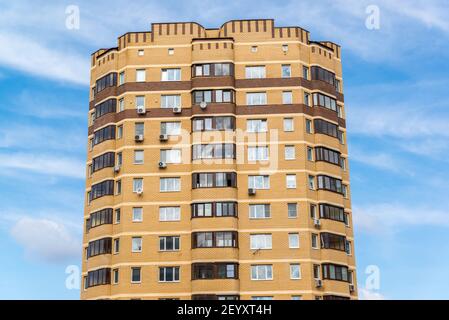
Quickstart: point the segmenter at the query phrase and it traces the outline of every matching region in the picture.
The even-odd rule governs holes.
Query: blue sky
[[[218,27],[227,20],[243,18],[274,18],[277,26],[298,25],[310,31],[313,40],[329,40],[342,44],[349,146],[359,288],[361,299],[448,299],[449,227],[449,156],[449,62],[449,2],[441,0],[375,1],[356,0],[290,1],[142,1],[0,1],[0,113],[0,275],[0,299],[77,299],[80,291],[66,288],[66,266],[80,264],[85,151],[87,131],[89,64],[90,54],[99,48],[116,46],[116,37],[126,32],[149,30],[150,22],[183,21],[196,21],[207,27]],[[380,11],[380,29],[371,31],[365,27],[367,5],[377,5]],[[80,30],[70,30],[65,27],[67,5],[77,5],[80,10]],[[380,288],[365,287],[369,265],[378,266],[380,273]]]

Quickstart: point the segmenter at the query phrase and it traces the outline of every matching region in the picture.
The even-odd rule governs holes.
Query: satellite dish
[[[207,103],[204,101],[203,100],[200,104],[200,108],[203,109],[205,109],[207,107]]]

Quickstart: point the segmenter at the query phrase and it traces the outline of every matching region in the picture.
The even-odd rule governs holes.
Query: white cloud
[[[394,233],[410,227],[416,227],[431,226],[441,228],[449,228],[449,212],[442,210],[436,209],[432,206],[421,205],[411,206],[407,206],[400,204],[379,203],[374,205],[364,205],[366,206],[355,205],[353,209],[354,223],[354,227],[359,231],[371,234],[381,234]]]
[[[85,174],[84,166],[83,162],[72,158],[67,158],[60,155],[52,154],[54,155],[48,155],[28,153],[0,153],[0,169],[12,169],[25,170],[41,174],[67,177],[72,178],[85,179]]]
[[[368,152],[364,150],[360,150],[357,148],[352,147],[350,151],[350,160],[354,161],[376,168],[389,171],[396,172],[405,172],[405,166],[401,163],[395,158],[391,154],[383,153],[384,152],[374,153]]]
[[[383,300],[386,298],[379,292],[362,288],[359,287],[358,291],[359,299],[362,300]]]
[[[21,217],[11,229],[11,235],[19,244],[23,246],[25,252],[25,256],[30,259],[52,263],[60,263],[68,261],[71,259],[79,259],[81,252],[81,240],[62,223],[52,220],[41,218]]]

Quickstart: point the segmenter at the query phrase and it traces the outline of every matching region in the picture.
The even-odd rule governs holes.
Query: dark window
[[[96,212],[94,212],[90,214],[90,218],[88,220],[88,229],[96,227],[105,224],[112,224],[112,213],[113,209],[111,208],[107,208]]]
[[[159,281],[166,282],[170,282],[179,281],[179,267],[160,267],[159,270]]]
[[[234,263],[194,263],[192,266],[192,280],[205,279],[238,279],[238,265]]]
[[[197,90],[193,92],[193,100],[194,104],[200,104],[201,102],[214,103],[229,103],[234,102],[234,91],[232,90]]]
[[[206,64],[196,64],[192,66],[192,74],[194,77],[217,76],[228,76],[233,74],[233,65],[229,63],[210,63]]]
[[[111,269],[109,268],[104,268],[96,270],[93,271],[89,271],[87,277],[87,287],[93,287],[93,286],[109,284],[111,283]]]
[[[106,140],[111,140],[115,139],[115,129],[116,129],[115,125],[110,125],[94,132],[94,136],[93,145],[96,145]]]
[[[221,231],[219,232],[194,232],[192,235],[192,248],[206,248],[227,247],[232,247],[237,248],[237,241],[238,233],[234,231]]]
[[[112,238],[105,238],[97,240],[91,242],[90,241],[88,245],[87,258],[91,257],[104,254],[110,254],[111,252],[112,242]]]
[[[315,151],[316,161],[322,161],[334,164],[340,166],[342,165],[342,160],[340,154],[340,152],[330,149],[323,147],[315,147]]]
[[[341,139],[341,133],[338,129],[337,125],[327,121],[320,119],[315,119],[314,122],[315,133],[319,133],[328,135],[336,138]]]
[[[237,216],[237,203],[233,202],[213,202],[215,203],[209,202],[211,203],[195,203],[191,205],[192,213],[192,218],[201,217],[210,217],[214,216],[218,217],[231,216]]]
[[[324,81],[332,85],[332,86],[336,87],[336,82],[335,75],[334,73],[320,67],[316,66],[312,66],[311,68],[311,72],[312,80],[319,80]]]
[[[322,265],[323,277],[324,279],[335,280],[349,282],[348,270],[347,266],[338,265],[334,264],[324,264]]]
[[[350,300],[350,298],[348,297],[333,295],[324,295],[323,298],[323,300]]]
[[[92,172],[95,172],[107,167],[113,167],[115,164],[115,153],[113,152],[108,152],[92,159]]]
[[[116,86],[117,84],[117,73],[110,73],[97,80],[96,83],[95,92],[96,94],[109,87]]]
[[[320,218],[333,220],[347,223],[347,216],[344,211],[344,208],[327,204],[320,204],[319,206]]]
[[[204,145],[192,145],[192,160],[203,159],[235,159],[235,144],[206,144]]]
[[[194,118],[192,121],[192,129],[194,132],[196,131],[229,130],[235,130],[235,118],[228,116],[223,116],[221,117],[208,117]]]
[[[323,94],[319,93],[313,93],[313,105],[316,106],[320,106],[331,110],[337,112],[337,104],[335,99]]]
[[[107,195],[113,195],[114,193],[114,180],[105,180],[105,181],[92,185],[91,191],[90,194],[90,201],[101,197]]]
[[[222,295],[204,294],[196,294],[191,296],[192,300],[240,300],[240,296],[236,295]]]
[[[201,188],[224,187],[236,187],[236,172],[228,172],[226,173],[196,173],[192,174],[192,188],[196,189],[197,188]]]
[[[343,194],[342,181],[342,180],[328,176],[320,175],[318,176],[317,177],[318,185],[318,189],[321,189],[338,193]]]
[[[320,234],[321,242],[321,248],[326,249],[332,249],[342,251],[346,251],[346,240],[345,236],[329,233],[322,233]]]
[[[111,113],[115,113],[116,111],[116,107],[117,101],[114,97],[114,99],[109,99],[95,106],[95,119],[97,119],[106,114]]]
[[[172,251],[179,250],[180,246],[180,237],[178,236],[161,236],[160,238],[159,236],[160,246],[160,250],[163,251]]]

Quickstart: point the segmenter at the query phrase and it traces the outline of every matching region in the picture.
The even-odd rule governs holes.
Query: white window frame
[[[142,191],[144,190],[144,183],[143,178],[133,178],[133,193],[137,193],[137,191],[139,188],[139,186]],[[140,184],[139,182],[140,180]]]
[[[268,127],[267,120],[265,119],[248,119],[247,122],[247,132],[252,133],[259,133],[266,132],[268,131]]]
[[[289,189],[296,189],[297,187],[297,179],[296,174],[287,174],[286,177],[286,188]]]
[[[136,69],[136,82],[145,82],[146,80],[146,70],[144,69]]]
[[[181,179],[178,177],[161,177],[160,180],[160,192],[177,192],[181,191]],[[166,187],[168,182],[169,183],[172,184],[174,188],[172,189],[164,188],[163,189],[164,183]]]
[[[268,250],[272,249],[272,234],[251,234],[250,237],[250,249],[253,250]]]
[[[248,153],[247,157],[249,162],[264,161],[270,160],[269,159],[269,150],[268,146],[248,146]]]
[[[181,81],[181,69],[179,68],[165,68],[161,69],[161,81]]]
[[[134,150],[133,160],[135,165],[140,165],[144,164],[144,150],[140,150]],[[137,156],[140,155],[141,155],[141,158]]]
[[[161,95],[161,108],[168,108],[181,107],[181,95],[177,94],[167,95],[163,94],[165,95]]]
[[[142,237],[132,237],[132,245],[131,252],[136,253],[142,252],[143,242]]]
[[[289,268],[290,270],[290,279],[293,280],[300,280],[301,278],[301,265],[297,263],[293,263],[295,264],[290,264]],[[294,276],[295,270],[297,267],[296,273],[297,271],[297,276]]]
[[[266,67],[264,66],[246,66],[245,69],[245,78],[248,79],[259,79],[266,78]]]
[[[256,281],[264,281],[273,280],[273,265],[251,265],[251,280]]]
[[[181,208],[178,206],[165,206],[159,208],[159,221],[163,222],[180,221],[181,219]]]
[[[292,249],[296,249],[300,248],[300,238],[299,233],[289,233],[288,236],[289,244],[289,248]],[[295,239],[297,240],[294,240]]]
[[[283,128],[284,132],[293,132],[294,130],[294,119],[292,118],[284,118],[283,121]],[[287,124],[288,123],[290,123],[291,127],[290,129]]]
[[[249,212],[249,218],[252,219],[267,219],[271,218],[271,206],[268,204],[250,204],[248,208]]]
[[[292,91],[283,91],[282,94],[282,104],[292,104],[293,102],[293,95]]]
[[[265,92],[249,92],[247,93],[246,94],[246,101],[247,105],[251,106],[266,105],[267,103],[267,93]]]
[[[132,222],[143,222],[143,207],[133,207],[132,210]],[[140,215],[140,218],[136,218],[137,215],[135,214],[139,213]],[[140,210],[140,213],[139,212]]]
[[[260,190],[266,190],[270,189],[270,176],[268,175],[252,175],[248,176],[248,187]]]
[[[296,149],[294,145],[285,145],[284,148],[284,159],[287,160],[295,160],[296,158]]]

